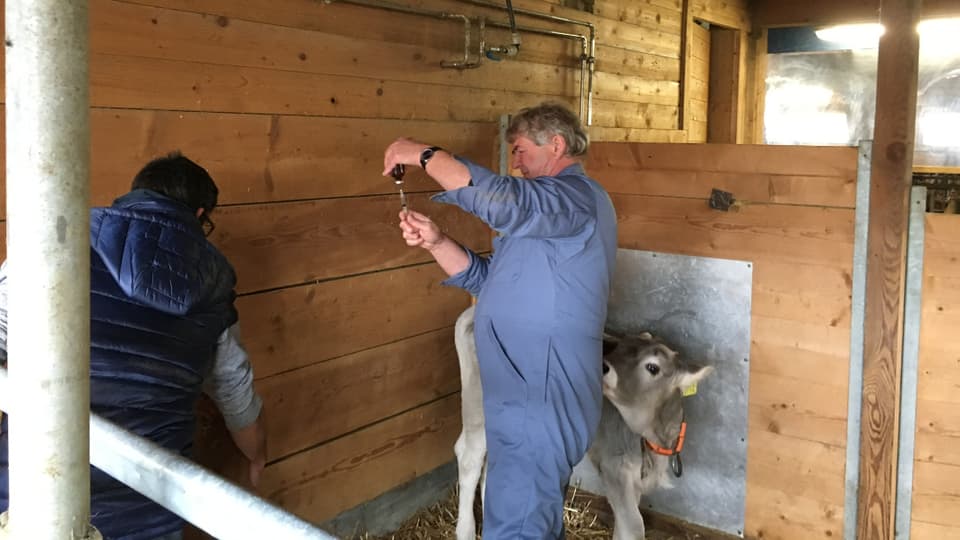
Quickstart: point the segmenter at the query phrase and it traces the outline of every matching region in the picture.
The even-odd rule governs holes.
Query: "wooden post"
[[[677,129],[682,130],[689,130],[689,107],[688,105],[689,93],[688,87],[690,83],[690,59],[691,55],[690,48],[691,44],[690,27],[694,23],[689,13],[689,0],[682,0],[680,58],[679,66],[680,76],[678,109],[678,120]]]
[[[886,30],[879,44],[876,114],[872,162],[864,339],[864,371],[861,421],[860,482],[858,501],[858,538],[865,540],[892,540],[894,536],[899,395],[906,236],[916,111],[919,40],[916,28],[919,19],[921,0],[881,0],[881,22]]]
[[[745,66],[743,70],[743,109],[741,113],[743,127],[740,131],[737,143],[742,144],[764,144],[764,111],[766,87],[767,59],[767,30],[762,28],[745,34],[745,40],[746,45],[741,48],[747,51],[745,55]]]
[[[742,31],[715,26],[711,26],[710,33],[709,94],[708,93],[707,143],[738,143],[739,126],[741,123],[739,107],[741,103],[741,63],[742,59],[741,38]]]

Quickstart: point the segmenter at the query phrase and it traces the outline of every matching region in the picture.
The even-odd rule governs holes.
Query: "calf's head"
[[[602,387],[604,396],[616,407],[631,430],[639,434],[645,434],[651,427],[664,405],[672,401],[679,401],[682,390],[700,381],[712,371],[712,367],[687,364],[681,360],[678,353],[653,337],[650,333],[645,332],[634,336],[617,337],[604,335],[604,370]]]

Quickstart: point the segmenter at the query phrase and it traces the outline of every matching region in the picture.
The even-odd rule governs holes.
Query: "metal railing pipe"
[[[13,539],[54,540],[87,538],[90,533],[89,518],[88,412],[89,408],[89,172],[88,9],[86,1],[56,0],[7,0],[5,7],[6,27],[6,153],[9,283],[9,339],[10,398],[20,412],[9,419],[9,480],[10,502],[4,532]]]
[[[226,540],[255,538],[293,540],[326,540],[335,538],[322,530],[265,500],[252,494],[183,457],[173,453],[127,431],[96,415],[91,415],[91,464],[158,503],[214,537]]]
[[[256,538],[291,540],[335,540],[335,537],[269,502],[250,493],[185,458],[121,428],[95,414],[90,414],[90,463],[213,536],[225,540]],[[20,406],[9,397],[7,371],[0,367],[0,410],[7,411],[13,406],[12,421],[19,417]]]

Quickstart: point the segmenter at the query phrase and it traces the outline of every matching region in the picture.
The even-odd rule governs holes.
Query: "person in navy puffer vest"
[[[236,277],[230,262],[205,238],[214,229],[210,215],[217,203],[218,189],[206,170],[177,152],[149,162],[134,178],[131,191],[104,208],[91,210],[91,411],[174,452],[188,456],[193,442],[196,403],[202,391],[211,397],[223,415],[235,443],[249,461],[250,482],[256,486],[266,461],[266,438],[261,417],[262,401],[253,389],[253,374],[247,354],[240,343],[237,312],[234,306]],[[91,468],[91,522],[107,540],[180,540],[184,521],[96,468]],[[0,512],[8,508],[7,419],[0,422]],[[6,363],[6,262],[0,269],[0,354]]]

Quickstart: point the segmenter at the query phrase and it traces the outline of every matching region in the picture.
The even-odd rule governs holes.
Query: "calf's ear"
[[[602,355],[605,357],[611,353],[616,349],[620,342],[620,337],[609,333],[605,331],[603,334],[603,344]]]
[[[677,377],[677,388],[683,390],[698,383],[704,378],[712,372],[714,368],[711,366],[705,366],[689,365],[687,366],[683,366]]]

